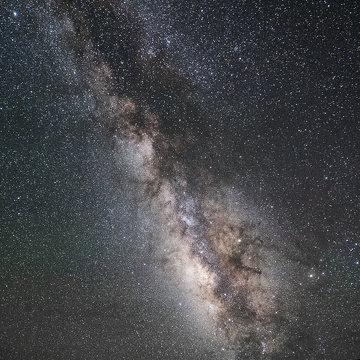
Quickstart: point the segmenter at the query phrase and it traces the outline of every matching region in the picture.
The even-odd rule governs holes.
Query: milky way
[[[73,92],[63,102],[73,109],[72,126],[88,127],[97,135],[96,141],[90,141],[82,128],[75,133],[73,141],[87,142],[79,151],[85,155],[91,186],[111,195],[116,200],[98,200],[85,206],[88,212],[113,205],[104,223],[110,239],[104,246],[110,255],[89,254],[92,264],[85,273],[91,278],[101,263],[107,278],[111,277],[111,285],[97,285],[104,298],[111,292],[111,302],[135,303],[128,312],[135,312],[137,295],[155,303],[151,311],[157,312],[160,303],[166,309],[177,307],[173,312],[174,322],[183,329],[179,341],[174,334],[165,342],[161,311],[154,316],[153,334],[140,336],[137,324],[131,336],[126,324],[121,327],[119,345],[122,358],[134,358],[136,350],[126,351],[124,345],[139,338],[144,347],[140,355],[143,359],[149,350],[145,338],[154,343],[151,358],[221,358],[228,359],[325,358],[332,341],[321,339],[324,328],[318,315],[330,303],[323,300],[323,290],[332,288],[325,279],[332,265],[329,261],[338,232],[329,230],[326,220],[312,223],[312,214],[332,214],[331,210],[322,209],[319,198],[332,199],[332,190],[326,188],[320,195],[319,180],[315,181],[316,171],[312,167],[309,176],[301,178],[302,170],[310,161],[302,159],[309,149],[315,155],[318,145],[304,142],[293,150],[296,158],[286,160],[287,152],[279,150],[277,170],[284,164],[284,172],[271,170],[276,146],[287,148],[293,124],[277,126],[281,111],[296,106],[285,104],[282,109],[269,88],[263,103],[260,85],[255,90],[247,82],[249,72],[253,75],[253,84],[261,81],[256,65],[264,72],[272,72],[246,58],[246,49],[259,46],[255,39],[267,50],[265,36],[251,31],[248,39],[225,43],[214,56],[215,27],[206,27],[212,36],[198,39],[180,29],[178,23],[184,14],[174,15],[173,27],[161,33],[169,10],[176,5],[167,6],[101,1],[52,1],[42,7],[37,15],[49,32],[42,41],[49,47],[49,63],[61,65],[64,79],[52,82],[49,92],[54,98],[68,86]],[[269,106],[269,117],[259,127],[251,111],[241,104],[247,101],[257,109]],[[355,254],[355,226],[351,223],[349,233],[351,253]],[[230,73],[215,80],[213,71],[228,65]],[[88,303],[89,313],[106,312],[112,305],[97,307]],[[199,11],[201,21],[210,16],[211,5],[206,11],[193,5],[193,12]],[[223,63],[202,66],[212,56],[223,57]],[[111,229],[122,220],[124,229],[117,234]],[[109,323],[122,323],[126,317],[115,315]],[[196,30],[198,23],[191,16],[185,20]],[[299,136],[311,130],[301,128],[293,133]],[[252,127],[247,139],[238,134]],[[306,183],[297,199],[296,187]],[[112,288],[124,284],[119,296]],[[59,172],[70,173],[59,161]],[[298,84],[292,71],[288,70],[290,80]],[[95,225],[103,217],[94,212]],[[231,57],[235,57],[238,69],[233,69]],[[244,6],[244,25],[247,12],[252,6]],[[202,41],[208,46],[206,51],[198,46]],[[97,349],[93,354],[108,358]],[[56,186],[67,179],[52,181]],[[314,185],[306,192],[307,181]],[[319,329],[308,331],[309,324]],[[277,57],[283,51],[278,44]],[[274,60],[269,55],[264,64]],[[270,9],[278,14],[282,8]],[[86,311],[78,304],[80,314]],[[321,180],[329,180],[325,172]],[[72,178],[85,176],[73,173]],[[267,24],[263,14],[259,19]],[[341,161],[353,161],[348,156]],[[244,74],[241,80],[236,73]]]
[[[203,161],[195,159],[216,152],[218,137],[204,127],[211,129],[212,116],[201,110],[201,102],[190,98],[193,86],[166,61],[166,54],[152,54],[146,46],[136,53],[136,47],[143,41],[142,32],[138,29],[139,40],[131,39],[128,44],[123,39],[123,19],[136,22],[122,7],[91,5],[83,13],[79,7],[64,6],[60,12],[64,37],[69,39],[73,51],[88,79],[96,107],[96,117],[113,147],[113,152],[119,168],[125,170],[144,209],[139,211],[139,218],[147,219],[148,225],[144,225],[153,241],[149,249],[153,263],[160,267],[161,275],[157,274],[157,286],[162,286],[166,292],[178,291],[186,295],[186,299],[193,308],[192,314],[204,335],[217,342],[227,349],[237,349],[249,338],[257,352],[273,354],[282,351],[287,341],[287,326],[278,327],[279,321],[287,323],[296,317],[296,303],[288,274],[278,275],[292,262],[291,258],[294,254],[283,252],[281,244],[266,234],[274,231],[261,225],[262,219],[256,216],[234,188],[216,179],[216,172]],[[142,88],[126,92],[126,72],[130,66],[136,68],[129,70],[138,77],[137,82],[144,84]],[[152,95],[163,107],[168,103],[169,108],[184,107],[175,114],[169,114],[151,106]],[[189,108],[195,108],[198,114],[186,114]],[[102,43],[94,43],[98,37]],[[99,20],[103,16],[110,20]]]

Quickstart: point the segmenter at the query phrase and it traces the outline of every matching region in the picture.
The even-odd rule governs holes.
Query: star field
[[[0,225],[1,271],[0,358],[7,359],[305,359],[356,359],[360,354],[359,339],[359,195],[360,174],[359,139],[359,6],[354,2],[315,1],[299,2],[225,1],[60,1],[7,1],[1,6],[0,77]]]

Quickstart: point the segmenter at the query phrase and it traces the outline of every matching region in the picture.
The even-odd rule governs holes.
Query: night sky
[[[168,0],[106,1],[97,0],[5,1],[0,6],[0,349],[0,359],[325,359],[357,359],[360,355],[360,66],[360,7],[356,1],[176,1]]]

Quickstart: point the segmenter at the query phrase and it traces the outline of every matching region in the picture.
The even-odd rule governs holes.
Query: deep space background
[[[360,32],[360,6],[354,1],[84,1],[2,1],[0,8],[0,243],[1,273],[0,359],[357,359],[360,355],[360,100],[359,96]],[[239,315],[225,332],[205,331],[204,314],[197,311],[197,290],[187,290],[196,279],[185,280],[184,289],[177,285],[183,266],[198,258],[198,266],[223,279],[216,264],[221,258],[213,240],[195,240],[212,234],[209,212],[226,213],[219,204],[225,196],[243,217],[242,228],[271,245],[261,248],[262,277],[272,273],[270,289],[280,289],[280,303],[264,317]],[[171,210],[175,225],[165,231],[161,208],[168,203],[165,193],[175,201]],[[179,255],[157,256],[163,243]],[[241,272],[259,276],[260,270],[241,265]],[[215,299],[228,306],[217,283]],[[260,294],[253,287],[247,284],[249,294]],[[265,325],[257,334],[256,320]],[[250,247],[255,254],[260,245]],[[171,245],[165,238],[171,233]]]

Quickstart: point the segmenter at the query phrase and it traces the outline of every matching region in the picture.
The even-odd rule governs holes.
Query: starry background
[[[186,145],[189,128],[197,142],[181,155],[184,163],[211,167],[216,182],[229,182],[239,188],[294,241],[291,245],[301,250],[300,261],[323,277],[317,283],[308,278],[294,280],[301,299],[301,316],[294,323],[290,347],[284,352],[284,358],[346,359],[359,357],[359,262],[360,110],[359,87],[360,16],[357,2],[312,1],[304,2],[276,1],[187,1],[144,1],[124,3],[130,11],[122,17],[110,15],[95,3],[78,1],[77,8],[91,19],[91,41],[114,71],[114,91],[147,103],[160,116],[162,133],[181,136]],[[136,221],[138,203],[131,198],[131,186],[124,171],[116,166],[110,143],[93,115],[96,109],[86,77],[78,65],[80,56],[62,33],[58,15],[65,8],[55,3],[6,1],[1,7],[0,135],[1,177],[0,235],[1,239],[1,359],[83,358],[123,359],[204,359],[219,358],[215,345],[207,346],[197,334],[198,330],[186,325],[185,314],[176,307],[177,299],[156,289],[143,270],[149,256],[142,248],[143,233]],[[234,358],[257,358],[246,343],[238,350]],[[138,53],[142,54],[142,63],[136,63]]]

